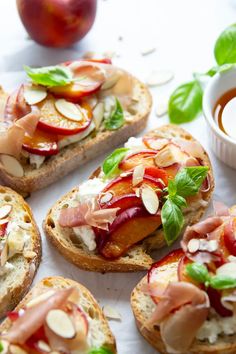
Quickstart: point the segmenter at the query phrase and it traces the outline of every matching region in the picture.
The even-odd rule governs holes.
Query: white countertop
[[[41,47],[29,39],[18,17],[14,0],[0,0],[0,44],[1,48],[0,67],[0,82],[7,87],[12,87],[13,83],[19,79],[19,73],[13,73],[21,70],[23,64],[32,65],[50,65],[61,61],[79,57],[86,51],[93,51],[102,53],[106,51],[114,51],[120,56],[114,59],[114,63],[127,69],[143,80],[151,69],[171,69],[175,74],[174,80],[164,86],[152,90],[155,108],[160,97],[167,97],[178,84],[190,79],[193,71],[204,71],[214,65],[213,48],[216,38],[224,28],[236,21],[236,0],[98,0],[98,11],[96,21],[92,30],[78,45],[66,50],[55,50]],[[138,334],[130,308],[129,301],[130,292],[144,274],[108,274],[104,275],[89,273],[78,269],[64,260],[46,240],[42,231],[43,245],[43,258],[35,282],[44,276],[51,275],[63,275],[79,281],[89,288],[102,305],[109,304],[118,309],[123,317],[121,322],[110,321],[110,325],[116,336],[119,354],[141,353],[154,354],[155,350]],[[99,156],[96,160],[92,161],[62,180],[47,188],[32,195],[29,202],[33,209],[37,221],[40,227],[49,207],[65,192],[88,177],[95,167],[103,160],[105,156]],[[210,152],[214,168],[216,181],[215,198],[224,201],[227,205],[235,204],[236,198],[235,178],[236,172],[218,161]],[[183,126],[188,130],[208,149],[207,135],[204,118],[200,116],[197,120]],[[158,118],[152,112],[148,129],[168,122],[168,117]],[[150,45],[156,47],[156,51],[152,54],[143,57],[140,53],[143,48]],[[122,35],[123,41],[117,40]]]

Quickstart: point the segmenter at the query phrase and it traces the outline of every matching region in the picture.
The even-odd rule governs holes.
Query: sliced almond
[[[93,119],[96,129],[99,129],[100,126],[104,117],[104,104],[103,102],[99,102],[95,107],[93,110]]]
[[[160,150],[164,148],[168,143],[169,142],[168,139],[162,138],[164,139],[160,139],[152,140],[148,141],[148,146],[152,149],[156,150]]]
[[[172,71],[166,70],[157,70],[151,72],[146,79],[146,81],[147,85],[151,87],[163,85],[167,83],[173,79],[174,78],[174,74]]]
[[[106,203],[110,201],[113,197],[113,194],[110,192],[106,192],[108,193],[103,194],[101,198],[100,197],[100,202],[102,203]]]
[[[82,58],[87,59],[91,59],[95,57],[96,57],[96,52],[92,51],[88,51],[84,53],[82,57]]]
[[[120,320],[122,319],[120,313],[114,308],[108,305],[107,305],[103,307],[103,311],[104,315],[109,319],[122,321]]]
[[[106,90],[112,88],[117,83],[121,76],[121,72],[117,71],[115,72],[107,78],[103,85],[101,86],[101,90]]]
[[[24,89],[24,96],[25,100],[29,105],[33,105],[38,103],[44,100],[47,96],[47,92],[45,88],[37,86],[26,86]]]
[[[45,292],[29,301],[26,305],[27,308],[31,307],[40,303],[41,302],[45,301],[46,300],[55,293],[53,290],[48,290],[50,291]]]
[[[16,345],[11,344],[10,347],[10,353],[13,354],[28,354],[27,351],[26,351],[20,347]]]
[[[47,343],[42,340],[39,340],[37,344],[38,348],[43,351],[46,352],[51,352],[51,349]]]
[[[146,186],[141,189],[141,198],[144,205],[146,209],[149,213],[154,215],[155,214],[157,213],[159,206],[159,199],[155,191],[151,188],[147,186]]]
[[[134,169],[133,171],[132,184],[134,187],[136,186],[143,181],[143,179],[145,171],[145,167],[142,165],[137,165]]]
[[[155,111],[155,113],[157,117],[161,117],[167,113],[168,109],[168,100],[160,100],[157,104]]]
[[[199,249],[200,244],[199,239],[196,239],[195,238],[191,239],[188,243],[188,250],[190,253],[194,253],[198,251]]]
[[[178,162],[182,160],[179,160],[179,156],[177,155],[177,151],[175,154],[175,150],[172,150],[171,146],[166,146],[165,148],[158,152],[155,158],[155,163],[159,168],[166,167],[173,165],[173,164]]]
[[[221,266],[222,267],[217,268],[216,273],[218,275],[222,275],[236,278],[236,263],[234,262],[228,262],[230,263],[226,263]]]
[[[146,46],[141,49],[141,54],[144,56],[148,55],[156,51],[156,47],[154,46]]]
[[[47,315],[46,320],[46,322],[48,326],[54,333],[63,338],[68,339],[73,339],[76,334],[75,328],[73,323],[71,319],[67,313],[59,309],[54,309],[56,310],[50,310]]]
[[[1,207],[0,208],[0,219],[6,218],[10,213],[12,209],[12,205],[8,204],[6,204]]]
[[[59,99],[55,101],[55,106],[58,112],[68,119],[75,121],[81,121],[83,118],[83,114],[81,110],[78,105],[71,102],[67,101],[64,99]]]
[[[1,162],[6,172],[11,175],[15,177],[23,177],[24,175],[24,170],[22,166],[19,161],[15,158],[9,155],[2,154],[1,157]]]

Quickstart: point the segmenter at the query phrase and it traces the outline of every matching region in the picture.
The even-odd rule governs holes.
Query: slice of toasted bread
[[[82,244],[74,243],[73,241],[73,231],[69,228],[61,228],[58,222],[59,214],[62,207],[67,204],[67,207],[75,197],[75,196],[79,188],[75,188],[60,199],[49,211],[44,224],[44,229],[46,234],[49,239],[56,247],[63,256],[80,268],[93,271],[106,272],[121,272],[138,271],[148,269],[154,261],[147,252],[147,251],[159,248],[165,244],[163,231],[158,230],[158,234],[149,237],[140,244],[133,247],[127,252],[127,254],[114,261],[109,261],[98,255],[85,249]],[[199,207],[193,206],[185,216],[186,224],[191,224],[196,222],[199,220],[207,206],[214,188],[214,182],[211,165],[210,161],[206,152],[205,151],[203,163],[209,167],[209,174],[211,182],[210,190],[206,193],[204,193],[204,204],[197,206]],[[194,141],[194,139],[191,135],[181,128],[173,125],[165,125],[148,133],[147,136],[164,137],[168,138],[175,137],[179,137]]]
[[[90,328],[93,332],[92,341],[94,341],[91,346],[97,347],[95,346],[103,347],[110,350],[113,354],[117,353],[116,348],[116,344],[115,339],[109,327],[107,320],[97,302],[89,290],[82,285],[70,279],[67,279],[59,276],[43,278],[25,297],[18,305],[16,308],[17,311],[21,308],[34,297],[35,292],[37,292],[37,296],[40,295],[40,291],[49,290],[53,288],[56,289],[61,289],[70,287],[74,287],[79,290],[80,295],[79,304],[80,308],[85,312],[89,319],[89,324]],[[9,329],[11,325],[10,319],[6,319],[0,326],[0,333]]]
[[[132,308],[135,318],[137,326],[140,332],[145,339],[161,354],[170,354],[170,352],[167,352],[164,344],[161,337],[159,326],[153,326],[152,329],[144,327],[145,322],[149,319],[156,306],[153,301],[149,295],[145,294],[141,291],[143,284],[147,283],[147,276],[145,276],[139,283],[133,291],[131,297],[131,304]],[[187,353],[180,353],[183,354],[209,354],[207,353],[216,354],[231,354],[236,353],[236,335],[232,335],[228,336],[224,335],[219,337],[216,343],[212,344],[205,340],[201,341],[196,339]]]
[[[0,207],[4,204],[8,204],[12,205],[12,219],[14,222],[14,216],[17,215],[19,220],[32,226],[27,231],[27,235],[29,236],[27,246],[23,253],[15,255],[9,259],[9,263],[14,267],[8,272],[0,276],[0,280],[1,284],[0,289],[0,317],[2,317],[16,306],[24,295],[28,290],[33,280],[40,262],[41,256],[41,240],[39,231],[34,219],[32,212],[29,206],[19,194],[7,187],[0,186]],[[13,229],[12,233],[14,233]]]
[[[145,128],[152,104],[152,98],[146,86],[134,77],[134,88],[135,96],[138,101],[135,106],[135,111],[131,111],[132,119],[130,122],[126,122],[120,129],[113,131],[98,131],[95,136],[90,135],[81,141],[62,148],[58,154],[49,158],[43,163],[39,169],[32,168],[32,165],[28,164],[24,166],[25,174],[23,177],[15,177],[6,173],[4,169],[0,167],[0,177],[6,185],[12,188],[22,194],[26,195],[32,192],[43,188],[63,177],[76,168],[110,149],[114,148],[127,140],[129,136],[138,134],[140,132]],[[0,96],[5,93],[0,92]]]

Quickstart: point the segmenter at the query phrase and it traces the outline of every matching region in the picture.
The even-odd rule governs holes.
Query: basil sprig
[[[186,271],[189,277],[190,277],[197,282],[200,283],[204,284],[206,287],[210,287],[219,290],[231,289],[236,287],[236,277],[232,277],[219,274],[220,275],[211,275],[208,271],[208,269],[204,265],[194,262],[195,263],[188,264],[186,267]]]
[[[24,65],[24,69],[27,74],[31,79],[33,83],[49,87],[58,86],[63,86],[67,85],[73,81],[72,73],[71,72],[68,68],[61,66],[52,66],[37,68],[32,68]]]
[[[0,342],[0,354],[4,349],[4,347],[1,341]]]
[[[116,130],[123,126],[124,124],[124,116],[123,109],[118,99],[116,97],[115,102],[115,107],[111,114],[109,118],[106,119],[105,124],[105,128],[108,130]]]
[[[208,171],[208,166],[198,166],[196,167],[187,167],[182,169],[178,172],[173,180],[169,180],[167,190],[166,188],[167,195],[164,196],[165,201],[162,207],[161,213],[161,217],[164,233],[165,239],[168,245],[172,244],[176,240],[180,233],[183,227],[184,223],[184,218],[183,214],[182,209],[187,206],[186,197],[191,196],[197,194],[203,182],[207,175]]]
[[[103,171],[106,177],[111,177],[119,173],[119,169],[118,166],[119,164],[126,155],[128,150],[130,150],[127,148],[118,148],[107,157],[103,163],[102,168]]]
[[[191,121],[197,117],[202,110],[202,100],[203,90],[201,86],[201,82],[202,78],[211,77],[218,73],[223,73],[229,70],[236,65],[236,24],[233,24],[224,30],[217,39],[214,48],[214,54],[217,66],[214,66],[206,72],[201,74],[193,74],[193,80],[177,87],[170,97],[168,107],[169,118],[172,123],[179,124]]]
[[[114,353],[110,350],[104,347],[99,347],[101,348],[91,348],[88,352],[88,354],[112,354]]]

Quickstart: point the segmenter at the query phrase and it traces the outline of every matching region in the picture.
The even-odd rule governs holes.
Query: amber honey
[[[235,88],[228,91],[221,96],[216,103],[213,111],[213,115],[216,122],[219,127],[225,134],[234,138],[236,138],[236,88]]]

